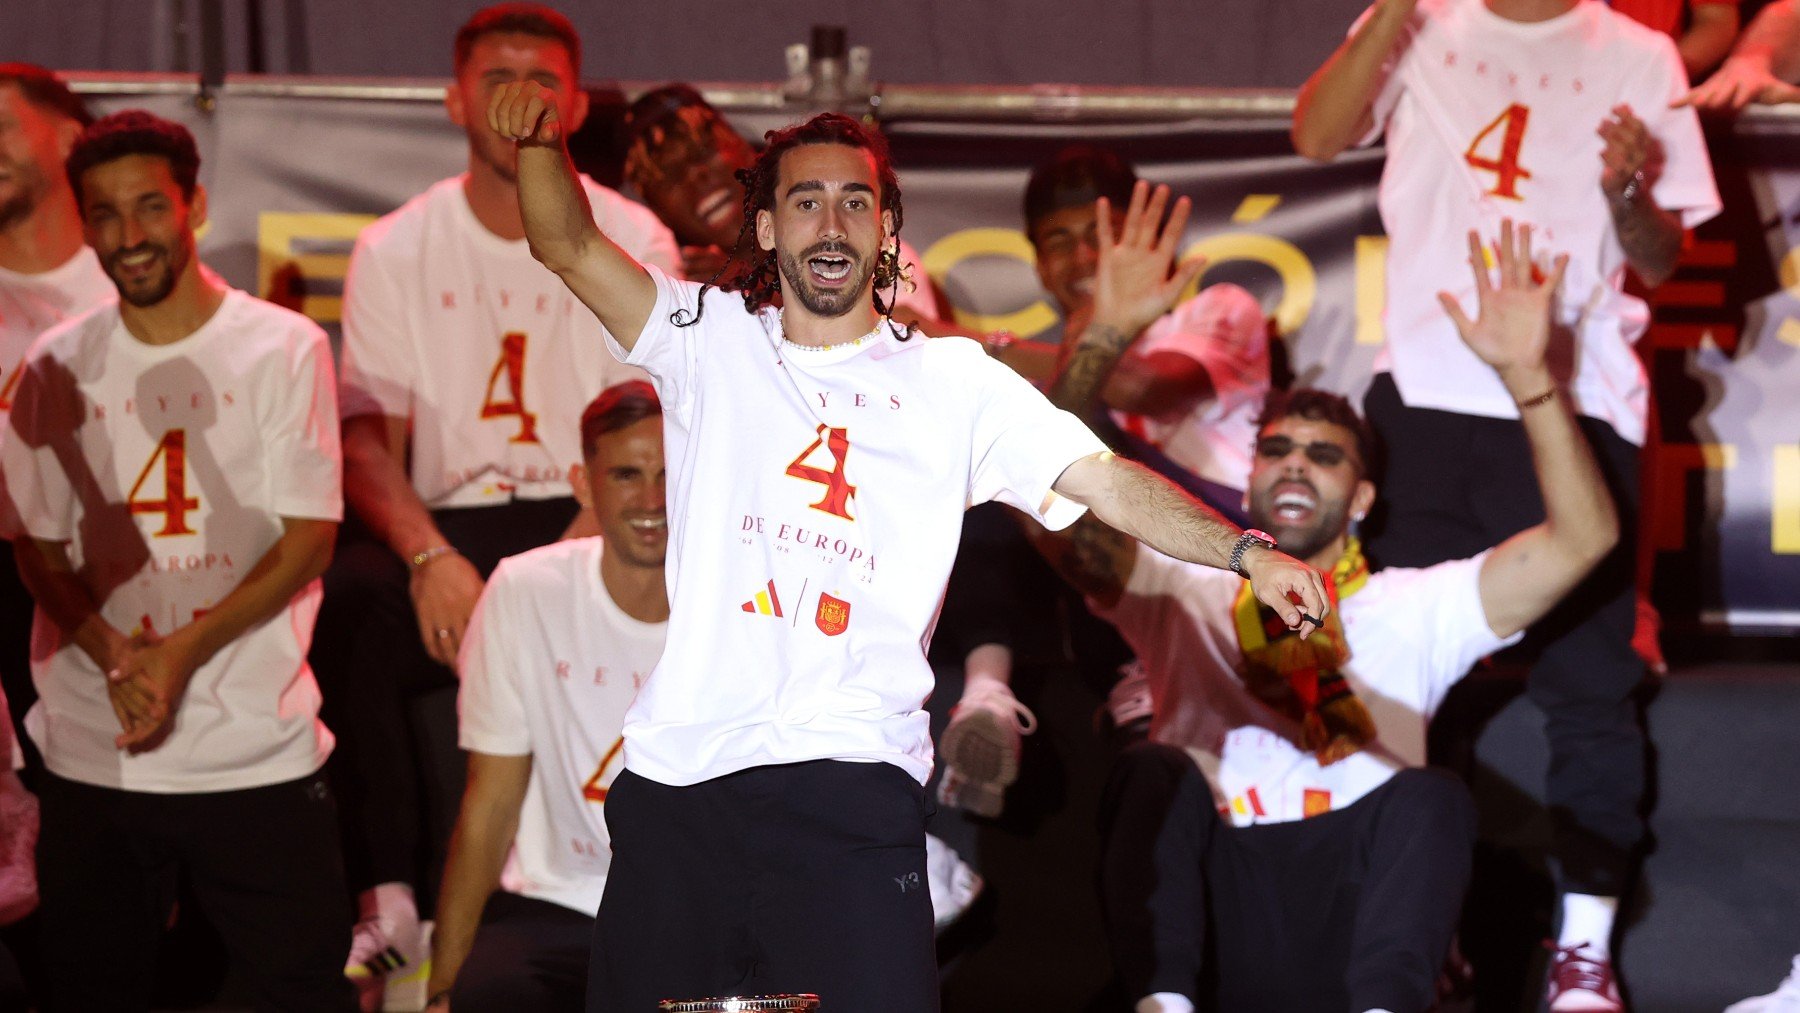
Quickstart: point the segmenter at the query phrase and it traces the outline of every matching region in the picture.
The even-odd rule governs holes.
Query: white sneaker
[[[1032,712],[1018,701],[1005,684],[990,678],[972,680],[957,705],[939,744],[939,753],[948,769],[940,783],[940,801],[986,817],[997,817],[1002,810],[1005,789],[1018,779],[1022,735],[1033,733],[1038,725]]]
[[[419,923],[419,939],[417,957],[408,967],[387,977],[383,993],[381,1009],[385,1013],[420,1013],[426,1008],[431,967],[431,941],[435,925],[433,921],[427,920]]]
[[[352,944],[345,972],[356,988],[360,1008],[366,1013],[398,1009],[422,1010],[429,951],[425,926],[414,919],[377,916],[360,920],[353,929]],[[387,1004],[390,989],[417,978],[418,1004],[409,1006]]]
[[[1726,1009],[1723,1013],[1800,1013],[1800,956],[1795,956],[1790,973],[1772,993],[1739,1001]]]
[[[980,893],[984,885],[983,880],[957,852],[935,835],[926,834],[927,881],[934,914],[934,927],[939,933],[962,916]]]

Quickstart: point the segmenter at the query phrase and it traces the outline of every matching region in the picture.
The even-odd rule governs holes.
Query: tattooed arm
[[[1663,154],[1661,144],[1626,104],[1614,108],[1613,117],[1603,122],[1598,131],[1605,142],[1601,186],[1621,245],[1633,270],[1645,284],[1653,288],[1672,276],[1683,244],[1684,232],[1679,216],[1655,204],[1652,191],[1662,170]]]
[[[1069,550],[1045,554],[1084,591],[1110,593],[1114,602],[1136,557],[1116,549],[1115,537],[1133,537],[1168,555],[1211,567],[1226,568],[1241,530],[1151,470],[1107,452],[1076,461],[1057,479],[1054,490],[1090,508],[1090,527],[1072,536]],[[1110,210],[1103,198],[1098,209],[1100,260],[1095,276],[1094,320],[1085,328],[1066,367],[1052,387],[1051,402],[1078,415],[1086,415],[1122,353],[1150,321],[1170,307],[1190,279],[1198,276],[1200,265],[1175,266],[1175,250],[1190,207],[1185,197],[1177,202],[1166,226],[1160,227],[1169,189],[1138,183],[1117,239],[1112,232]],[[1311,568],[1276,551],[1259,546],[1246,551],[1242,562],[1259,599],[1278,613],[1291,629],[1301,629],[1302,612],[1321,619],[1331,607],[1320,576]],[[1091,529],[1094,524],[1109,525],[1115,534],[1106,535]]]

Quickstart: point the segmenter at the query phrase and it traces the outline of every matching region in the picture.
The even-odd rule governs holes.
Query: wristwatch
[[[1232,549],[1229,564],[1231,570],[1248,579],[1248,575],[1242,567],[1243,555],[1253,546],[1259,544],[1271,550],[1277,547],[1275,539],[1265,532],[1257,529],[1247,529],[1239,536]]]

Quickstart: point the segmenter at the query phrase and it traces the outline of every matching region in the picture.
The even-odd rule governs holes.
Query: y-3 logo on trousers
[[[903,894],[911,890],[918,889],[921,885],[921,878],[917,872],[909,872],[903,876],[893,878]]]

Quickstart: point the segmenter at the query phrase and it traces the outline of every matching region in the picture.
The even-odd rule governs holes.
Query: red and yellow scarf
[[[1369,570],[1358,539],[1353,536],[1325,580],[1332,607],[1322,627],[1303,640],[1255,596],[1248,581],[1244,581],[1234,605],[1235,623],[1245,664],[1245,684],[1258,699],[1302,724],[1301,746],[1314,753],[1323,767],[1355,754],[1376,737],[1372,716],[1340,673],[1351,657],[1340,617],[1339,602],[1360,590],[1368,580]]]

